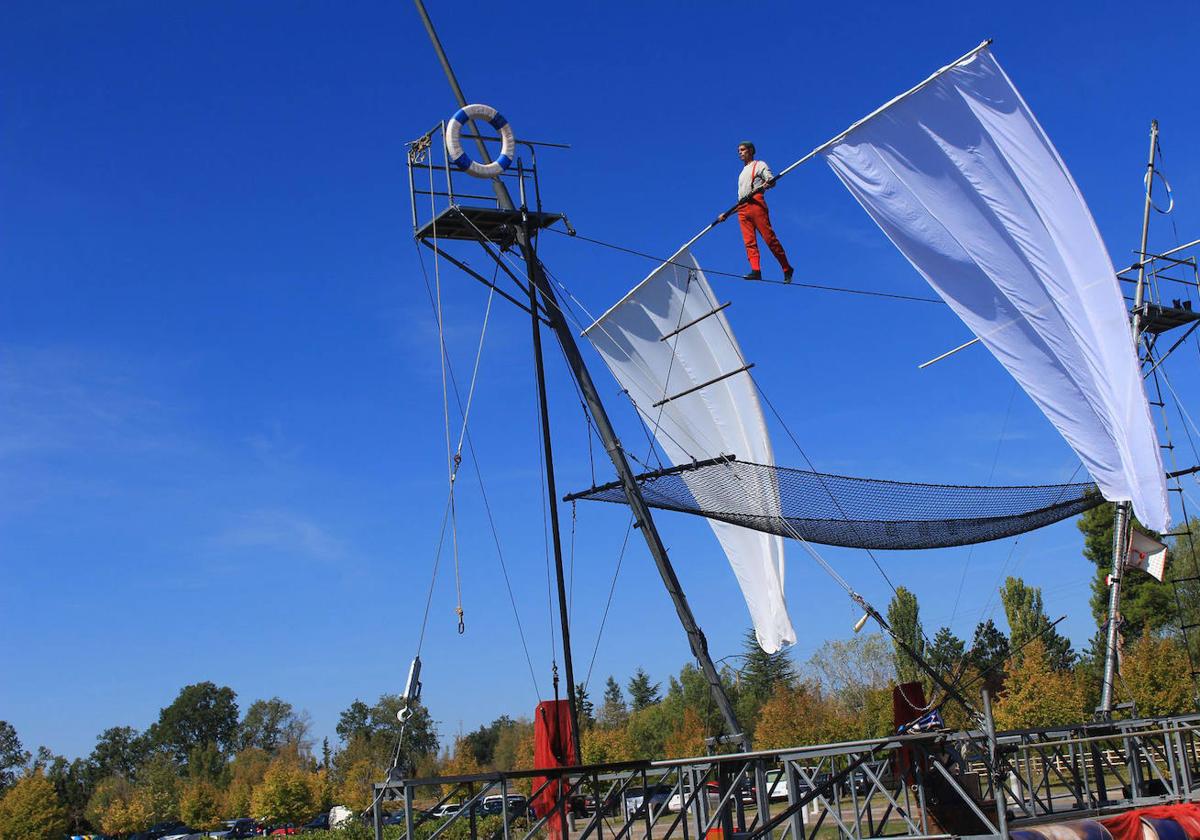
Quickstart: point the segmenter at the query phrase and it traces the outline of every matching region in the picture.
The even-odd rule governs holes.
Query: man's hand
[[[722,212],[717,218],[716,223],[722,223],[728,218],[729,214],[728,212]]]

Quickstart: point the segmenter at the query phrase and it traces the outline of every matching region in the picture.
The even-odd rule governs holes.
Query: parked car
[[[398,812],[384,813],[381,817],[381,825],[396,825],[403,824],[405,820],[405,816],[403,811],[396,811]]]
[[[178,820],[156,823],[145,831],[131,835],[130,840],[161,840],[165,837],[180,835],[185,837],[190,834],[201,834],[196,830],[188,827]]]
[[[302,833],[300,828],[291,823],[271,827],[266,830],[266,834],[270,836],[285,836]]]
[[[221,840],[241,840],[245,838],[258,836],[261,832],[261,826],[256,820],[249,818],[226,819],[222,823],[223,828],[219,831],[209,832],[209,836]]]
[[[647,805],[652,813],[661,811],[670,798],[671,792],[671,787],[666,785],[653,785],[647,791],[639,787],[627,789],[624,799],[624,810],[627,818],[643,814]]]
[[[306,831],[315,830],[327,830],[330,828],[328,812],[322,812],[307,822],[301,827]]]
[[[667,802],[667,810],[673,812],[678,812],[683,809],[684,805],[688,800],[691,795],[691,790],[677,792],[671,795]],[[710,807],[715,806],[719,803],[720,796],[719,791],[719,785],[715,782],[707,782],[704,786],[706,796]]]
[[[438,818],[446,818],[458,812],[462,807],[461,803],[448,803],[430,811],[431,816]]]
[[[567,808],[570,814],[576,817],[588,817],[595,813],[596,807],[596,796],[591,793],[580,793],[570,797]],[[618,811],[622,798],[615,789],[603,797],[603,814],[608,815],[615,815]]]
[[[507,811],[510,816],[523,816],[529,808],[528,800],[523,795],[515,794],[507,794]],[[505,795],[496,794],[487,796],[482,800],[483,812],[490,814],[503,814]]]

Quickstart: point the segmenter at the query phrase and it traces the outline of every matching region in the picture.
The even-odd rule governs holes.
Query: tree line
[[[299,823],[336,804],[364,810],[371,805],[372,788],[394,763],[423,778],[532,767],[534,726],[529,718],[503,715],[442,747],[428,709],[417,707],[398,753],[400,696],[384,694],[371,706],[357,698],[339,715],[336,744],[313,742],[308,715],[278,697],[254,701],[241,713],[233,689],[204,682],[184,687],[145,732],[122,726],[103,730],[89,756],[70,760],[43,747],[26,752],[13,726],[0,720],[0,837],[58,837],[87,830],[118,834],[141,830],[158,821],[178,818],[198,829],[216,828],[222,818],[249,816],[276,823]],[[1046,613],[1040,588],[1010,576],[998,592],[1008,632],[989,619],[978,623],[968,641],[945,626],[926,634],[915,594],[899,586],[887,608],[887,621],[904,645],[872,632],[825,642],[806,662],[798,663],[786,652],[764,654],[748,630],[740,654],[727,658],[720,675],[743,726],[760,750],[886,735],[892,731],[892,686],[904,682],[922,682],[930,699],[940,690],[906,650],[914,651],[972,700],[984,686],[993,692],[997,726],[1008,729],[1075,723],[1090,718],[1100,695],[1111,546],[1111,506],[1102,506],[1080,517],[1085,556],[1096,565],[1091,602],[1098,629],[1083,651],[1076,651]],[[639,667],[623,684],[610,675],[594,700],[588,685],[577,685],[584,763],[694,756],[733,747],[713,740],[724,726],[699,668],[688,663],[661,682]],[[1136,571],[1125,575],[1118,700],[1132,705],[1127,714],[1153,716],[1194,710],[1197,698],[1191,672],[1200,651],[1187,649],[1179,624],[1200,623],[1200,593],[1194,580],[1175,589]],[[1197,577],[1196,553],[1177,540],[1168,572],[1178,578]],[[966,711],[948,703],[943,710],[948,726],[967,725]]]

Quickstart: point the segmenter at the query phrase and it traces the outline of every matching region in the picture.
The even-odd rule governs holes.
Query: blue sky
[[[0,717],[12,721],[26,745],[85,755],[105,726],[147,726],[183,685],[204,679],[233,686],[243,704],[275,694],[310,712],[316,737],[329,735],[349,702],[400,690],[417,640],[446,491],[437,337],[411,232],[403,145],[456,108],[414,11],[407,3],[8,3],[0,47],[6,121],[0,136],[0,563]],[[1200,236],[1200,167],[1191,60],[1199,27],[1191,4],[1160,4],[1152,23],[1144,8],[1124,3],[898,4],[491,4],[429,4],[468,97],[500,107],[522,137],[572,145],[540,156],[544,204],[567,213],[580,233],[657,254],[669,253],[733,200],[737,141],[750,137],[777,170],[986,37],[1071,168],[1120,267],[1137,245],[1148,122],[1157,116],[1177,214],[1154,220],[1152,247]],[[915,365],[970,337],[945,307],[713,279],[761,384],[820,470],[950,484],[1066,481],[1078,461],[994,361],[977,347],[922,372]],[[487,335],[471,427],[540,688],[530,680],[470,462],[458,497],[464,636],[455,632],[455,579],[444,556],[423,651],[426,700],[446,737],[502,714],[527,714],[549,692],[550,624],[528,318],[498,304]],[[928,630],[947,623],[962,635],[997,610],[994,584],[1014,571],[1039,587],[1078,647],[1091,635],[1086,566],[1073,522],[972,550],[879,554],[888,575],[917,592]],[[819,161],[798,170],[770,196],[774,223],[803,281],[926,296],[928,289]],[[643,546],[634,535],[592,671],[593,690],[642,666],[661,681],[688,659],[687,644]],[[715,656],[736,653],[749,618],[718,546],[701,520],[663,514],[659,523]],[[587,672],[627,521],[620,508],[580,504],[575,538],[573,616],[579,677]],[[649,262],[548,233],[541,256],[588,309],[600,313],[653,267]],[[839,590],[793,547],[787,586],[803,661],[825,638],[848,635],[857,613]],[[557,350],[547,361],[561,490],[591,483],[583,417]],[[469,371],[487,296],[478,284],[442,266],[448,339],[460,378]],[[866,556],[829,549],[837,568],[880,607],[891,593]],[[731,223],[705,239],[696,254],[707,268],[743,271],[739,234]],[[631,450],[645,440],[607,373],[589,351],[594,373]],[[1197,392],[1194,355],[1167,366],[1184,397]],[[800,456],[775,429],[779,462],[800,465]]]

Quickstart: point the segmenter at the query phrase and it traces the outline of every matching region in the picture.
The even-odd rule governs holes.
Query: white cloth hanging
[[[685,248],[647,278],[584,332],[629,395],[669,459],[675,466],[724,455],[761,464],[774,465],[772,446],[754,383],[743,369],[746,364],[728,321],[694,257]],[[784,596],[784,547],[782,538],[732,524],[709,520],[740,585],[761,647],[770,654],[796,641]],[[741,485],[740,493],[750,494],[766,516],[780,516],[778,483],[768,477],[754,486]],[[689,483],[689,487],[703,508],[721,509],[722,501],[711,488]]]
[[[1169,529],[1170,515],[1163,466],[1124,303],[1111,262],[1086,203],[1057,151],[989,50],[982,49],[863,122],[822,152],[835,173],[904,255],[1016,379],[1079,456],[1107,500],[1131,502],[1142,523],[1159,532]]]

